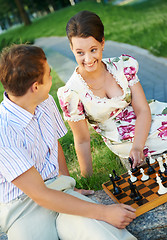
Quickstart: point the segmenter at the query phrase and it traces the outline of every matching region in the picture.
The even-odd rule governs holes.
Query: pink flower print
[[[159,129],[158,127],[158,131],[161,132],[157,135],[163,139],[161,140],[166,140],[167,138],[167,122],[162,122],[162,125]]]
[[[101,129],[97,126],[93,126],[94,130],[98,133],[101,133]]]
[[[134,67],[128,67],[124,68],[124,73],[128,81],[129,81],[135,78],[136,70]]]
[[[71,117],[70,112],[69,114],[68,107],[69,103],[68,102],[64,103],[62,99],[59,100],[62,110],[64,113],[66,117]]]
[[[84,113],[84,109],[83,105],[81,101],[79,101],[78,105],[79,115],[85,114]]]
[[[130,125],[132,124],[124,126],[123,125],[118,127],[118,129],[117,127],[119,133],[121,137],[121,140],[132,140],[134,138],[135,126],[136,125]]]
[[[118,109],[115,110],[110,113],[110,117],[112,117],[120,110]]]
[[[126,121],[130,123],[133,119],[136,119],[136,116],[134,112],[133,111],[129,111],[129,113],[127,109],[124,110],[120,113],[117,115],[116,120],[117,121],[121,121],[119,120],[124,121]]]
[[[135,58],[127,54],[122,54],[122,56],[123,56],[135,59]]]
[[[86,93],[85,97],[88,98],[90,98],[92,101],[92,98],[90,94],[88,93]]]

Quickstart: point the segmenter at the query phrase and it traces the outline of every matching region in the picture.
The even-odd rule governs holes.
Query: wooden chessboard
[[[123,203],[131,206],[136,209],[136,216],[137,216],[141,215],[150,210],[166,202],[167,202],[167,193],[159,196],[158,192],[159,186],[156,181],[156,173],[158,173],[159,168],[159,164],[156,162],[152,165],[156,172],[150,175],[150,179],[144,182],[140,180],[142,176],[139,169],[137,172],[136,172],[132,174],[138,178],[138,180],[134,183],[137,187],[137,189],[142,196],[143,198],[137,202],[136,202],[131,198],[129,196],[131,192],[128,180],[130,177],[128,173],[127,173],[120,175],[121,179],[117,181],[115,181],[116,185],[120,187],[122,191],[120,194],[115,196],[113,193],[113,186],[111,181],[105,182],[107,183],[102,184],[104,190],[111,198],[114,202],[119,203]],[[146,164],[145,164],[141,166],[144,170],[145,174],[147,174],[148,165]],[[167,187],[167,180],[162,184],[166,187]]]

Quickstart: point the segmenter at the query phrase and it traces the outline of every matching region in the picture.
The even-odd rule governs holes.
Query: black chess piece
[[[134,198],[136,194],[136,189],[135,191],[136,187],[131,181],[129,177],[128,181],[130,185],[130,188],[131,192],[129,196],[131,196],[129,197],[133,199]]]
[[[158,170],[158,172],[162,182],[165,182],[167,179],[167,178],[163,176],[161,170]]]
[[[120,194],[122,191],[120,188],[121,187],[118,187],[115,183],[113,176],[111,174],[109,175],[111,182],[112,180],[113,188],[113,194],[116,195]]]
[[[146,157],[146,162],[148,166],[147,174],[150,175],[154,173],[155,173],[155,171],[153,167],[151,165],[148,157]]]
[[[115,177],[114,176],[114,181],[117,181],[121,179],[121,177],[117,175],[115,170],[113,170],[113,173]]]
[[[163,165],[165,169],[164,173],[166,177],[167,175],[167,167],[166,163],[163,163]]]
[[[137,191],[136,185],[133,184],[130,179],[128,179],[129,185],[130,183],[130,188],[131,192],[129,196],[135,201],[138,201],[142,199],[142,197],[138,190]]]
[[[131,172],[133,173],[138,171],[137,165],[135,168],[132,168],[133,162],[131,158],[130,157],[128,158],[130,165],[131,163]]]

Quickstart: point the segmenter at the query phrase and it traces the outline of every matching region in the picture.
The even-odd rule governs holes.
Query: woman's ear
[[[103,50],[104,50],[105,40],[104,36],[103,38],[101,44]]]

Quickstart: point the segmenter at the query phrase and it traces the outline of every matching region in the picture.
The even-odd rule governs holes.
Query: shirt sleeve
[[[84,108],[84,107],[79,97],[79,94],[75,91],[70,89],[65,86],[58,89],[58,96],[61,108],[62,108],[64,119],[68,121],[79,121],[85,119]]]
[[[11,147],[0,147],[0,164],[1,174],[6,178],[8,182],[10,182],[28,170],[34,165],[32,160],[28,154],[26,150],[24,152],[23,148]]]
[[[61,115],[55,102],[52,96],[50,94],[50,98],[52,106],[54,118],[56,126],[58,139],[62,137],[67,133],[67,129],[65,125]]]
[[[120,56],[122,57],[124,65],[124,74],[126,77],[128,81],[129,86],[132,86],[138,82],[139,82],[139,80],[137,74],[139,67],[137,60],[132,57],[128,55],[124,55]]]

